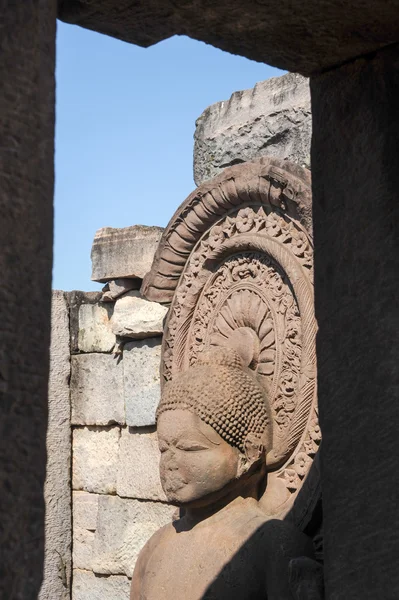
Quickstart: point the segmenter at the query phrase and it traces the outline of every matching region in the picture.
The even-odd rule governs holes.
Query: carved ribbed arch
[[[171,302],[179,280],[191,251],[204,233],[222,216],[235,207],[243,206],[250,203],[276,206],[289,216],[299,221],[311,237],[312,233],[310,171],[295,164],[275,158],[263,157],[255,161],[241,164],[224,170],[220,175],[198,187],[179,207],[173,216],[163,234],[150,273],[145,277],[142,288],[142,294],[149,300],[167,304]]]

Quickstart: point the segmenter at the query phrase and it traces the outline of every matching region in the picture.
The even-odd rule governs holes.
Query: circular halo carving
[[[209,346],[225,345],[239,349],[246,363],[256,374],[264,388],[271,405],[273,417],[273,447],[268,453],[269,480],[264,500],[264,510],[275,517],[287,512],[309,469],[320,442],[320,432],[317,418],[315,337],[316,331],[313,296],[313,252],[311,236],[311,210],[310,177],[306,170],[290,163],[273,159],[262,159],[227,169],[213,180],[199,187],[177,211],[165,232],[156,256],[152,270],[144,284],[143,291],[147,298],[171,303],[163,340],[161,380],[166,381],[196,362],[199,353]],[[279,498],[277,503],[270,499],[273,494]]]

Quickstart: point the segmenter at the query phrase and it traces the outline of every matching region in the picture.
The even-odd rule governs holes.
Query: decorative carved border
[[[150,272],[144,279],[141,292],[149,300],[167,304],[171,302],[179,280],[192,249],[205,232],[232,208],[247,204],[269,204],[283,210],[285,214],[301,223],[310,237],[312,237],[311,181],[309,171],[289,162],[274,158],[263,157],[255,161],[241,164],[225,169],[220,175],[198,187],[180,206],[173,216],[163,234]]]

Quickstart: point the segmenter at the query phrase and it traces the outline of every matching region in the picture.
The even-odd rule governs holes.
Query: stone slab
[[[92,266],[92,281],[106,282],[111,279],[126,278],[136,278],[143,279],[144,275],[150,270],[156,249],[161,238],[163,228],[137,225],[120,229],[108,227],[100,229],[96,232],[91,252]]]
[[[111,494],[116,492],[116,481],[119,447],[120,430],[119,427],[106,428],[92,427],[77,428],[73,432],[72,486],[74,490],[83,490],[89,492],[101,494]]]
[[[123,337],[136,339],[140,339],[162,335],[164,320],[168,311],[167,307],[155,302],[151,302],[141,297],[139,292],[135,291],[131,291],[116,301],[111,321],[113,334]]]
[[[127,292],[133,289],[138,290],[140,289],[142,283],[141,279],[114,279],[116,280],[111,280],[103,287],[102,292],[103,292],[102,299],[103,302],[114,302],[118,298]]]
[[[359,0],[343,5],[342,0],[309,0],[305,2],[282,0],[219,0],[210,4],[193,0],[138,0],[133,4],[129,2],[115,9],[116,0],[103,0],[95,4],[92,10],[87,11],[85,4],[72,0],[66,0],[59,5],[60,17],[69,22],[145,47],[176,35],[185,35],[215,46],[225,51],[289,71],[309,75],[325,71],[399,41],[399,14],[396,0]]]
[[[194,180],[197,185],[217,175],[225,168],[241,162],[249,161],[264,155],[286,159],[308,168],[310,164],[310,147],[312,127],[309,83],[307,79],[295,73],[288,74],[255,84],[255,88],[234,93],[228,101],[219,102],[208,107],[196,121],[194,153]]]
[[[130,580],[124,576],[113,576],[107,577],[97,576],[93,573],[89,571],[74,569],[73,574],[72,599],[75,600],[129,600],[130,590]]]
[[[74,290],[70,292],[65,292],[69,308],[70,332],[70,342],[71,354],[80,353],[78,342],[79,338],[79,312],[82,305],[91,304],[89,305],[98,304],[101,300],[102,295],[101,292],[86,292]]]
[[[134,566],[141,549],[148,540],[159,528],[172,520],[175,509],[167,504],[148,502],[141,502],[137,500],[119,498],[118,496],[102,496],[99,500],[98,518],[93,553],[93,569],[96,573],[105,574],[123,574],[132,577]]]
[[[123,354],[124,388],[124,393],[126,412],[126,424],[133,427],[149,426],[155,424],[155,411],[160,399],[160,376],[161,342],[160,338],[154,338],[136,342],[132,342],[125,344]]]
[[[39,595],[39,600],[51,600],[55,597],[60,600],[68,600],[70,593],[71,565],[71,541],[72,515],[70,487],[71,436],[70,421],[69,382],[70,368],[69,325],[68,308],[64,293],[60,291],[53,291],[52,298],[51,341],[50,352],[50,371],[48,393],[47,466],[47,472],[44,490],[44,495],[46,504],[44,580]]]
[[[73,511],[73,565],[74,569],[82,569],[91,570],[92,566],[92,551],[97,521],[98,503],[98,495],[79,491],[74,491],[72,495]]]
[[[93,354],[72,355],[72,367],[70,388],[72,411],[72,425],[109,425],[113,423],[125,424],[123,382],[123,367],[118,357],[111,354]]]
[[[94,544],[95,532],[82,529],[73,528],[73,567],[79,569],[91,570],[92,566],[93,544]]]
[[[158,442],[156,432],[148,433],[137,430],[130,430],[126,427],[121,433],[119,459],[117,479],[117,494],[122,497],[166,501],[166,497],[161,486],[159,474],[159,467],[160,453],[158,447]]]
[[[111,318],[113,310],[113,306],[100,304],[83,304],[79,307],[78,322],[78,348],[80,352],[90,353],[99,352],[111,352],[115,345],[116,339],[111,326]]]
[[[74,528],[83,529],[91,531],[95,531],[97,522],[98,502],[99,495],[82,491],[73,491],[72,497],[73,507],[73,524]]]

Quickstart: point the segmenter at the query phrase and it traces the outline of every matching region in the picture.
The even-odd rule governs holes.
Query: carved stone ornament
[[[164,333],[161,371],[162,381],[167,381],[196,362],[200,353],[211,346],[228,346],[237,350],[262,384],[271,403],[273,422],[273,446],[267,454],[268,484],[260,505],[268,515],[281,517],[287,513],[311,465],[321,439],[317,413],[316,384],[315,322],[313,292],[313,252],[311,226],[311,201],[310,172],[296,165],[275,158],[262,158],[256,161],[231,167],[212,180],[200,186],[177,210],[162,237],[151,271],[145,279],[142,290],[147,299],[171,304]]]

